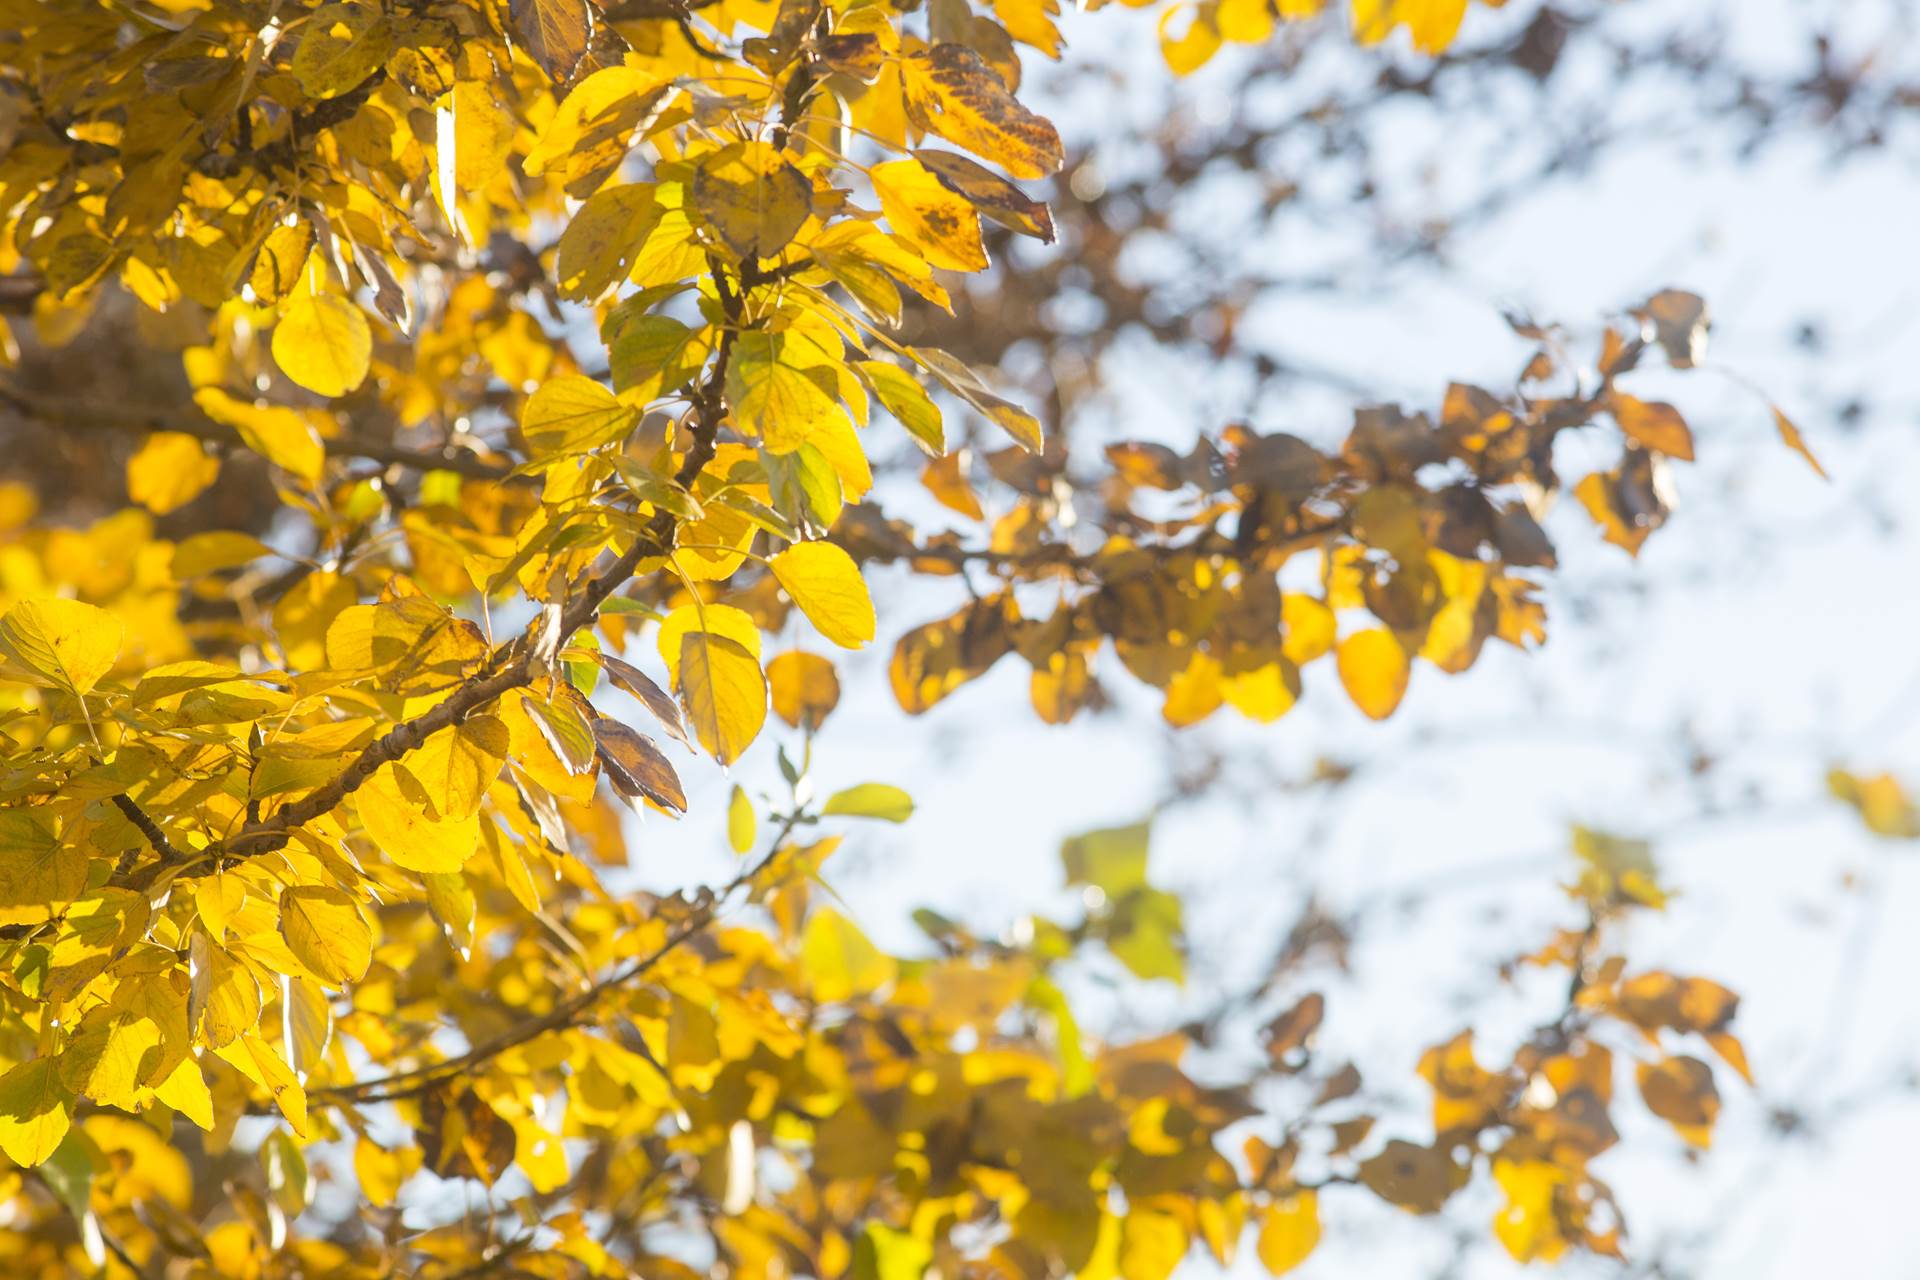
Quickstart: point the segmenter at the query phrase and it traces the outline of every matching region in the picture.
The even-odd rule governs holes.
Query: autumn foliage
[[[928,911],[920,954],[883,953],[830,892],[835,847],[861,821],[906,822],[914,802],[886,780],[816,795],[810,764],[843,691],[834,655],[889,638],[891,695],[917,716],[1004,661],[1029,669],[1032,713],[1063,724],[1099,701],[1099,671],[1149,687],[1174,727],[1222,714],[1281,721],[1316,661],[1375,720],[1497,643],[1528,650],[1547,638],[1541,588],[1558,560],[1538,517],[1564,491],[1604,540],[1634,552],[1668,519],[1669,469],[1702,449],[1679,410],[1630,389],[1644,364],[1689,371],[1705,358],[1708,305],[1684,289],[1635,290],[1596,341],[1516,315],[1509,387],[1440,386],[1423,406],[1361,406],[1329,447],[1263,425],[1227,422],[1182,450],[1144,441],[1073,453],[985,370],[915,336],[1000,232],[1052,243],[1061,136],[1021,100],[1022,57],[1064,58],[1055,0],[936,1],[922,8],[821,0],[15,3],[0,37],[0,251],[23,339],[56,350],[129,305],[142,343],[184,373],[183,395],[149,404],[98,386],[0,384],[9,411],[68,430],[130,433],[125,507],[76,524],[41,518],[32,485],[0,486],[0,1152],[0,1270],[15,1276],[594,1276],[1163,1277],[1197,1251],[1289,1272],[1315,1251],[1325,1215],[1437,1211],[1475,1178],[1504,1197],[1490,1232],[1519,1260],[1621,1252],[1624,1226],[1593,1163],[1619,1141],[1614,1115],[1644,1108],[1702,1148],[1745,1063],[1733,992],[1707,977],[1638,969],[1616,946],[1616,926],[1666,893],[1635,842],[1585,831],[1563,928],[1524,957],[1565,993],[1514,1053],[1483,1060],[1468,1030],[1412,1063],[1367,1065],[1431,1093],[1432,1125],[1393,1133],[1355,1105],[1361,1071],[1313,1051],[1329,1002],[1310,994],[1269,1012],[1250,1074],[1198,1070],[1186,1035],[1107,1041],[1079,1028],[1061,967],[1101,949],[1141,983],[1183,976],[1182,902],[1149,877],[1150,824],[1085,833],[1061,851],[1085,910],[987,936]],[[784,794],[748,794],[676,839],[728,832],[738,874],[663,897],[620,888],[634,811],[677,818],[689,808],[681,773],[777,753]],[[1164,58],[1179,72],[1321,11],[1321,0],[1205,0],[1160,15]],[[1443,51],[1467,0],[1355,0],[1351,33]],[[903,447],[953,528],[918,529],[873,496]],[[231,468],[255,477],[270,516],[177,528]],[[942,611],[906,617],[869,593],[883,566]],[[1844,773],[1834,787],[1881,825],[1913,817]],[[1061,502],[1070,465],[1098,515]],[[458,1184],[514,1198],[474,1213]]]

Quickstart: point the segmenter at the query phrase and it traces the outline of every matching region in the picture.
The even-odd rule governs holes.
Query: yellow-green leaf
[[[125,629],[118,618],[105,610],[81,602],[54,597],[21,600],[0,617],[0,651],[34,683],[59,688],[75,694],[85,694],[114,666]]]
[[[819,348],[783,333],[750,332],[739,337],[727,374],[728,395],[735,423],[748,435],[760,437],[769,453],[784,454],[798,449],[810,436],[844,414],[837,400],[837,380],[832,369],[820,363]]]
[[[529,449],[538,458],[550,458],[583,452],[623,439],[638,423],[640,411],[621,402],[610,390],[590,378],[569,374],[548,380],[529,397],[522,414],[521,427]]]
[[[767,143],[740,141],[700,160],[688,194],[689,203],[720,235],[722,239],[745,263],[776,256],[793,238],[810,216],[811,185],[803,173]]]
[[[867,783],[844,789],[829,797],[822,810],[823,814],[872,818],[895,823],[905,822],[914,811],[914,803],[910,795],[900,787],[879,783]]]
[[[44,1056],[17,1065],[0,1078],[0,1150],[18,1165],[28,1168],[42,1164],[55,1152],[69,1129],[75,1098],[60,1080],[53,1060]]]
[[[303,90],[315,98],[335,98],[355,88],[384,63],[393,46],[393,29],[376,7],[354,3],[327,4],[313,13],[302,26],[290,69]]]
[[[812,981],[815,997],[826,1003],[874,991],[891,980],[895,972],[894,959],[879,951],[858,927],[832,908],[821,908],[809,919],[802,943],[801,958]]]
[[[30,808],[0,808],[0,924],[36,923],[46,920],[77,899],[85,890],[90,862],[85,847],[61,839],[49,814]]]

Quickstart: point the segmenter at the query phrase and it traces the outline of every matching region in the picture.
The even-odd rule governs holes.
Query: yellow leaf
[[[562,297],[577,301],[593,302],[628,276],[652,228],[659,223],[664,211],[652,183],[640,183],[612,186],[593,195],[574,213],[558,242],[556,274]]]
[[[678,654],[677,684],[681,700],[703,746],[724,766],[737,759],[758,733],[765,720],[768,688],[757,658],[737,641],[708,631],[692,631],[685,636]]]
[[[1272,35],[1276,22],[1271,0],[1220,0],[1216,14],[1216,19],[1220,36],[1229,42],[1249,44],[1262,43]]]
[[[1032,113],[1014,99],[1001,75],[970,46],[947,40],[903,59],[902,68],[910,113],[917,125],[1004,167],[1018,178],[1041,178],[1058,171],[1064,159],[1059,135],[1052,124]]]
[[[398,866],[424,873],[446,873],[459,870],[472,854],[479,840],[479,818],[474,814],[442,821],[428,814],[429,798],[411,777],[400,774],[392,763],[381,767],[354,793],[354,802],[368,837]]]
[[[1047,243],[1055,239],[1055,230],[1048,205],[1029,197],[1015,185],[965,156],[945,151],[922,149],[912,153],[949,190],[965,199],[979,215],[1009,229]]]
[[[214,1049],[218,1056],[268,1092],[297,1135],[305,1137],[308,1132],[306,1094],[292,1070],[261,1036],[248,1032],[235,1041]]]
[[[1220,678],[1220,691],[1226,702],[1246,717],[1260,723],[1273,723],[1293,708],[1300,694],[1300,678],[1297,665],[1281,656],[1252,670]]]
[[[1336,634],[1336,621],[1333,612],[1321,600],[1305,594],[1288,592],[1281,595],[1282,653],[1299,668],[1332,650]]]
[[[261,1011],[260,985],[252,970],[225,950],[196,933],[190,941],[192,991],[189,1008],[189,1024],[202,1032],[208,1044],[218,1047],[229,1043],[258,1024]]]
[[[818,654],[794,650],[778,654],[766,667],[774,712],[786,723],[795,728],[816,729],[836,707],[840,697],[840,686],[832,662]]]
[[[16,1164],[24,1168],[40,1165],[58,1148],[70,1127],[74,1098],[60,1080],[52,1059],[43,1056],[17,1065],[0,1078],[0,1149]]]
[[[226,569],[238,567],[266,555],[272,554],[271,549],[251,535],[235,531],[216,530],[191,536],[177,545],[172,558],[171,568],[174,578],[182,582]]]
[[[1829,479],[1828,475],[1807,444],[1800,430],[1778,407],[1774,405],[1772,412],[1779,435],[1786,446],[1800,454],[1813,470],[1823,479]]]
[[[456,152],[453,168],[457,186],[462,192],[485,189],[501,171],[504,160],[511,148],[516,126],[512,115],[498,101],[491,83],[483,80],[463,80],[436,104],[436,108],[450,111],[453,117]]]
[[[969,201],[949,189],[932,171],[916,159],[904,159],[874,166],[869,173],[882,210],[895,232],[918,249],[934,267],[970,272],[985,270],[990,261],[982,244],[979,215]]]
[[[869,360],[858,362],[854,367],[882,404],[925,449],[937,457],[945,453],[944,427],[941,412],[915,378],[905,370],[889,362]],[[976,502],[975,518],[981,518]]]
[[[367,972],[372,956],[372,933],[352,897],[340,889],[321,886],[299,886],[286,889],[280,895],[280,932],[295,957],[318,978],[337,987],[357,981]]]
[[[879,951],[851,921],[831,908],[821,908],[809,919],[802,944],[801,957],[811,981],[816,999],[829,1003],[872,992],[892,980],[896,969],[892,958]]]
[[[1316,1191],[1303,1190],[1273,1202],[1263,1215],[1257,1245],[1258,1255],[1270,1274],[1279,1276],[1297,1267],[1313,1252],[1321,1237]]]
[[[371,352],[371,330],[361,310],[347,299],[325,294],[310,294],[293,300],[273,330],[271,346],[275,361],[288,378],[305,389],[326,397],[341,396],[357,388],[368,374]]]
[[[316,240],[316,234],[311,223],[302,221],[275,226],[267,235],[249,271],[248,281],[257,300],[268,305],[277,304],[296,289],[302,277]]]
[[[1176,76],[1185,76],[1200,68],[1216,54],[1222,43],[1221,35],[1210,13],[1196,5],[1181,4],[1169,8],[1162,15],[1159,25],[1160,47],[1164,60]],[[1175,23],[1184,15],[1188,15],[1187,25],[1178,37],[1172,34]]]
[[[619,401],[610,390],[590,378],[568,374],[547,381],[533,393],[522,411],[521,428],[529,449],[537,459],[579,453],[622,440],[639,423],[639,411]]]
[[[754,843],[756,832],[756,816],[750,800],[743,788],[736,784],[732,789],[729,801],[727,826],[729,842],[736,853],[744,854],[750,851]]]
[[[1350,635],[1339,643],[1336,660],[1342,682],[1352,700],[1368,717],[1378,720],[1388,717],[1399,704],[1407,688],[1410,674],[1410,662],[1405,650],[1391,632],[1381,628],[1374,628]]]
[[[191,1056],[182,1059],[165,1079],[154,1085],[155,1097],[191,1120],[204,1131],[211,1131],[214,1126],[212,1096],[200,1066]]]
[[[58,1060],[62,1082],[76,1093],[105,1106],[136,1111],[144,1057],[162,1043],[159,1025],[144,1017],[129,1015],[108,1017],[90,1016]]]
[[[357,1184],[367,1199],[377,1206],[387,1206],[393,1203],[400,1188],[422,1165],[422,1151],[414,1145],[389,1152],[364,1136],[360,1136],[355,1145],[353,1163]]]
[[[1167,683],[1162,710],[1163,717],[1172,727],[1183,728],[1201,722],[1214,713],[1223,702],[1222,674],[1219,662],[1209,654],[1196,649],[1185,668],[1175,674]]]
[[[731,639],[756,657],[760,654],[761,638],[759,627],[751,615],[736,607],[716,604],[703,604],[677,607],[661,624],[657,639],[657,647],[668,670],[670,681],[678,684],[681,654],[685,637],[691,632],[706,631]]]
[[[1555,1190],[1568,1179],[1566,1171],[1547,1161],[1498,1158],[1492,1163],[1495,1180],[1508,1197],[1508,1203],[1494,1218],[1494,1234],[1517,1262],[1554,1261],[1565,1252],[1569,1243],[1559,1227],[1554,1208]]]
[[[48,597],[21,600],[0,616],[0,650],[15,665],[24,669],[30,682],[81,694],[89,691],[115,664],[124,632],[120,619],[104,610],[78,601]]]
[[[771,558],[770,569],[784,590],[825,637],[844,648],[861,648],[875,637],[876,619],[872,602],[857,565],[847,553],[835,544],[815,541],[795,544]]]
[[[582,199],[600,184],[591,176],[604,180],[625,153],[630,136],[663,89],[659,75],[618,64],[595,71],[572,88],[521,164],[527,175],[538,176],[566,160],[561,177],[570,181],[576,176],[592,181],[589,188],[571,192]]]
[[[149,435],[139,450],[127,461],[126,478],[129,497],[157,515],[168,514],[190,502],[217,479],[220,467],[219,459],[208,454],[201,440],[193,436],[176,432],[156,432]]]
[[[434,733],[406,758],[406,770],[423,786],[441,820],[459,820],[476,812],[488,788],[499,775],[511,745],[508,730],[500,719],[491,715],[472,715],[456,725]]]
[[[1445,50],[1457,33],[1465,13],[1468,0],[1353,0],[1353,29],[1356,37],[1362,44],[1374,44],[1384,39],[1397,27],[1404,24],[1409,28],[1415,49],[1425,53],[1437,54]]]
[[[315,430],[313,419],[304,412],[282,406],[256,405],[239,400],[219,388],[209,386],[195,391],[195,403],[209,418],[235,429],[251,450],[310,483],[320,478],[325,459],[324,448]]]

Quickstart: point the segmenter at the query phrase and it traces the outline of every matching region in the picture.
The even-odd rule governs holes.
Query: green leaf
[[[940,410],[913,376],[897,365],[883,361],[870,360],[857,362],[854,368],[885,407],[925,449],[936,457],[945,453],[944,423]]]
[[[1069,884],[1092,885],[1102,890],[1109,899],[1117,899],[1130,891],[1147,886],[1147,868],[1151,821],[1147,820],[1128,826],[1090,831],[1063,842],[1061,856]]]

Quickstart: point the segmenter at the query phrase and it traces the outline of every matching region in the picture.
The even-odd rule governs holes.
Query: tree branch
[[[41,395],[0,383],[0,402],[25,417],[52,428],[137,432],[176,432],[235,449],[248,447],[237,431],[194,412],[176,417],[137,408],[100,404],[72,398]],[[367,460],[419,470],[449,470],[470,478],[500,480],[509,477],[511,466],[454,449],[418,450],[353,435],[321,439],[322,446],[329,457]]]
[[[180,872],[193,863],[262,855],[285,847],[295,830],[329,812],[358,790],[376,770],[405,756],[433,734],[456,724],[513,690],[531,684],[536,674],[535,655],[524,639],[495,653],[481,673],[457,687],[449,697],[415,719],[399,723],[364,749],[342,772],[317,790],[264,818],[248,821],[238,834],[192,859],[166,858],[113,880],[145,891],[170,872]],[[562,645],[596,617],[601,603],[630,578],[641,561],[671,551],[677,526],[672,512],[659,509],[626,551],[573,598],[562,613],[557,641]],[[720,425],[727,411],[724,389],[737,329],[729,327],[718,343],[715,360],[695,397],[689,428],[692,441],[674,480],[689,488],[714,457]],[[716,265],[716,281],[727,317],[737,326],[741,317],[741,296],[723,284]]]
[[[775,859],[801,821],[798,807],[784,819],[765,854],[714,892],[655,949],[556,1005],[546,1014],[505,1031],[459,1055],[431,1065],[348,1085],[310,1091],[308,1103],[323,1105],[390,1101],[423,1093],[541,1035],[579,1025],[603,996],[645,975],[681,946],[714,923],[733,894],[756,879]]]

